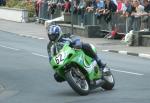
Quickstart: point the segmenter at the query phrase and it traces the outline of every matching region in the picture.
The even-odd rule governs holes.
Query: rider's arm
[[[51,52],[52,42],[49,42],[47,46],[47,50],[49,58],[50,61],[51,59]]]
[[[76,36],[72,35],[68,33],[69,34],[64,34],[59,40],[58,42],[69,43],[71,47],[75,48],[80,49],[82,48],[82,44],[80,40],[81,39]]]
[[[71,41],[72,39],[71,46],[74,48],[81,49],[82,47],[82,43],[80,39],[81,38],[79,38],[76,36],[71,36]]]

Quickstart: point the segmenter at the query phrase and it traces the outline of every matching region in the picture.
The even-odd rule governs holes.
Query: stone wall
[[[150,48],[150,34],[148,35],[142,35],[141,38],[141,42],[142,40],[141,45],[144,46],[149,46]]]
[[[142,31],[138,32],[134,32],[132,44],[134,46],[150,46],[150,31]]]
[[[79,26],[75,25],[73,27],[73,33],[76,35],[85,37],[94,38],[101,37],[105,37],[103,36],[107,33],[103,33],[101,30],[100,26],[94,25],[95,26],[91,25],[88,25],[84,27]],[[59,24],[61,27],[64,33],[71,33],[72,31],[72,26],[69,24]]]
[[[19,9],[9,8],[0,7],[0,19],[11,20],[9,21],[23,22],[28,22],[28,11],[23,9]]]
[[[85,33],[85,29],[86,28],[82,27],[76,25],[74,26],[73,25],[74,29],[73,27],[73,31],[75,35],[87,37],[87,35]],[[70,24],[58,24],[61,26],[63,34],[64,33],[71,33],[72,31],[72,26]]]

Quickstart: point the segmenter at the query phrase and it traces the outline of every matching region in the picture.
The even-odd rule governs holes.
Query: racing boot
[[[96,60],[98,65],[100,69],[101,72],[102,70],[102,79],[105,75],[106,76],[110,74],[110,69],[105,65],[107,64],[102,63],[100,59],[97,57]]]
[[[103,64],[100,60],[98,61],[97,62],[97,63],[100,69],[101,72],[102,70],[101,74],[102,72],[102,78],[100,79],[104,79],[104,76],[108,76],[111,75],[110,68],[108,68],[106,64]]]

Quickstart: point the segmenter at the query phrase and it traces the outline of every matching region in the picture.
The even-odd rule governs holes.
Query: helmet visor
[[[49,39],[52,41],[54,41],[58,38],[58,34],[53,34],[53,33],[49,35]]]

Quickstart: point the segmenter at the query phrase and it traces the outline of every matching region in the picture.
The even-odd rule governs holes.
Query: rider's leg
[[[102,63],[101,60],[96,53],[94,54],[96,54],[95,59],[96,60],[99,67],[99,68],[103,70],[103,69],[105,66],[106,65]]]
[[[91,44],[86,43],[82,43],[82,48],[85,53],[86,54],[91,57],[95,59],[100,69],[103,69],[104,68],[104,64],[102,63],[100,58],[98,56],[92,49],[90,45]]]

